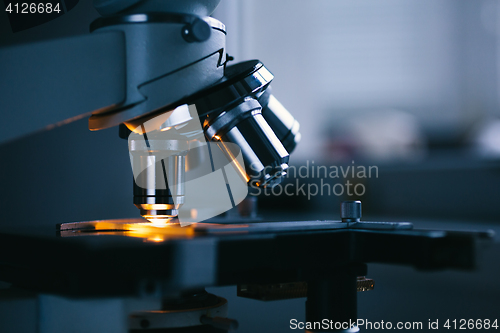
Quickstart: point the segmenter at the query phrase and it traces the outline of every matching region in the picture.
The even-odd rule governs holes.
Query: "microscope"
[[[334,325],[306,328],[306,332],[358,332],[356,292],[374,289],[374,281],[366,278],[368,262],[403,264],[426,269],[472,269],[475,264],[475,244],[492,234],[412,230],[412,223],[365,222],[361,220],[361,201],[342,202],[340,221],[268,222],[223,215],[230,210],[252,205],[251,187],[267,188],[278,184],[287,172],[290,154],[300,140],[299,123],[273,95],[270,86],[273,76],[259,59],[235,63],[225,50],[226,29],[223,23],[209,16],[221,0],[96,0],[93,5],[102,16],[90,24],[91,34],[69,38],[1,49],[2,71],[10,81],[0,93],[0,101],[17,109],[8,111],[11,120],[0,123],[0,142],[39,130],[47,129],[89,116],[89,129],[95,131],[118,126],[120,137],[127,140],[133,173],[133,202],[142,218],[61,223],[52,235],[18,231],[0,231],[0,252],[10,254],[0,261],[0,279],[21,288],[71,297],[104,297],[128,296],[161,298],[161,309],[129,314],[128,332],[226,332],[237,327],[236,321],[227,318],[227,301],[206,291],[204,287],[236,285],[238,296],[261,300],[272,300],[306,297],[306,320],[312,324],[330,318]],[[35,71],[46,78],[42,86],[31,77],[19,75],[19,69],[33,58],[44,65]],[[21,98],[17,87],[30,87],[30,98]],[[22,127],[9,127],[13,123],[24,123]]]
[[[244,62],[226,67],[224,77],[211,87],[194,95],[191,102],[178,106],[173,110],[160,115],[149,116],[126,122],[132,166],[134,174],[134,203],[139,209],[143,217],[156,224],[171,223],[177,219],[182,223],[202,221],[233,208],[246,198],[246,187],[251,186],[264,188],[278,184],[288,168],[289,153],[293,150],[300,137],[298,122],[292,116],[271,93],[269,86],[273,76],[259,60]],[[207,204],[207,192],[218,199]],[[230,195],[231,206],[222,198],[227,197],[226,191]],[[215,179],[213,173],[221,173],[220,179]],[[203,196],[197,196],[199,191],[206,191]],[[222,187],[212,181],[222,183]],[[204,211],[200,205],[209,209]],[[127,131],[122,126],[122,133]],[[232,165],[228,170],[226,164]]]
[[[186,199],[184,188],[186,165],[190,171],[196,168],[196,161],[213,159],[211,146],[216,150],[222,149],[243,182],[264,188],[278,183],[288,167],[289,155],[300,138],[299,124],[271,93],[270,84],[274,75],[258,60],[231,64],[225,49],[225,25],[209,16],[219,1],[138,1],[134,3],[119,1],[97,1],[94,6],[103,16],[90,24],[91,35],[38,44],[32,52],[40,57],[46,71],[52,73],[45,87],[33,87],[34,98],[21,99],[17,91],[3,90],[2,99],[9,105],[16,105],[15,115],[48,112],[51,123],[37,125],[46,128],[82,117],[91,112],[88,129],[95,131],[116,126],[120,126],[120,136],[128,140],[134,179],[134,204],[139,208],[141,216],[156,223],[170,221],[177,216]],[[23,47],[4,50],[7,78],[20,81],[5,86],[16,87],[23,86],[32,81],[29,77],[17,78],[19,71],[14,64],[23,65],[27,50]],[[79,115],[63,115],[70,107],[63,102],[53,106],[56,93],[67,97],[73,111],[76,103]],[[57,54],[51,56],[50,52],[64,53],[66,60],[62,63]],[[199,166],[195,177],[210,173]],[[233,158],[236,150],[241,150],[242,161]],[[224,213],[226,206],[214,211],[212,203],[212,214]],[[197,214],[196,222],[204,220],[203,214]],[[205,184],[205,191],[216,188]],[[75,76],[83,79],[74,83]],[[244,198],[236,198],[237,204]],[[233,207],[235,198],[230,197]]]
[[[272,94],[269,87],[274,75],[259,61],[249,61],[231,65],[225,49],[225,26],[219,21],[209,16],[220,1],[139,1],[135,2],[113,1],[95,1],[95,7],[103,16],[90,24],[90,35],[36,44],[29,53],[24,46],[4,50],[6,79],[11,80],[0,97],[8,105],[15,105],[16,110],[9,110],[13,115],[50,114],[43,122],[35,122],[39,116],[17,133],[7,130],[4,140],[26,133],[29,129],[46,128],[77,119],[91,113],[88,129],[95,131],[116,126],[120,126],[120,136],[128,140],[134,178],[134,202],[143,217],[154,222],[169,221],[176,217],[185,200],[185,170],[195,170],[197,161],[212,159],[211,145],[216,150],[222,149],[244,183],[265,187],[278,183],[288,167],[289,156],[300,136],[298,123]],[[43,64],[49,80],[44,80],[44,87],[38,87],[30,77],[19,77],[19,67],[27,63],[26,54],[36,54],[39,63]],[[33,96],[28,99],[20,97],[16,87],[31,85]],[[210,173],[199,166],[195,177]],[[233,159],[236,149],[241,151],[241,160]],[[224,206],[211,213],[217,215],[228,209]],[[67,104],[58,100],[57,96],[67,96]],[[203,220],[203,214],[198,214],[197,222]],[[63,114],[72,109],[74,114]]]

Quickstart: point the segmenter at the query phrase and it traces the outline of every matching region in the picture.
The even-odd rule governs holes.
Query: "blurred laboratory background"
[[[228,25],[228,52],[238,60],[258,58],[276,75],[272,85],[274,94],[300,122],[302,140],[291,157],[291,165],[351,165],[378,166],[378,178],[360,179],[367,187],[362,199],[371,212],[388,216],[409,216],[496,220],[500,215],[499,167],[500,149],[500,2],[492,0],[470,1],[443,0],[405,1],[392,0],[374,1],[283,1],[248,0],[223,2],[214,14]],[[266,208],[309,208],[315,210],[330,206],[325,196],[316,196],[290,206],[271,195],[260,203]],[[318,177],[308,177],[299,182],[319,182]],[[338,180],[330,179],[332,185]]]
[[[302,139],[291,156],[291,165],[296,167],[337,166],[378,166],[378,178],[349,178],[350,182],[364,184],[367,192],[360,196],[319,195],[307,197],[307,193],[293,196],[260,195],[259,204],[262,214],[266,213],[278,220],[288,215],[296,219],[338,218],[338,202],[347,199],[362,199],[366,219],[398,221],[410,220],[419,228],[469,230],[499,229],[500,215],[500,2],[493,0],[354,1],[342,0],[287,1],[246,0],[223,2],[214,14],[228,25],[228,52],[240,60],[258,58],[276,75],[272,85],[274,94],[299,122]],[[499,274],[498,250],[481,259],[478,272],[419,272],[411,268],[369,264],[369,276],[376,279],[376,290],[358,295],[359,318],[371,320],[408,321],[462,317],[468,318],[494,316],[491,309],[499,307],[500,290],[492,277]],[[242,327],[269,327],[272,332],[287,332],[290,318],[303,319],[304,299],[258,304],[248,300],[235,301],[235,313],[248,312],[256,315],[243,317]],[[284,181],[295,186],[315,184],[320,188],[323,182],[342,183],[346,180],[309,174],[308,178],[293,174]],[[229,298],[233,292],[230,288],[225,291]]]
[[[293,196],[260,195],[259,201],[260,214],[276,220],[297,219],[338,219],[338,202],[345,199],[362,199],[367,218],[396,221],[405,220],[427,228],[477,229],[498,228],[500,212],[500,2],[495,0],[319,0],[303,1],[281,0],[223,0],[213,15],[227,25],[227,52],[237,60],[260,59],[275,76],[272,86],[273,93],[300,123],[301,140],[290,159],[290,166],[378,166],[377,178],[347,177],[353,184],[363,184],[367,191],[361,196],[314,195],[309,198],[301,193]],[[132,175],[126,141],[119,138],[117,128],[94,132],[88,130],[87,118],[0,145],[1,225],[52,225],[63,222],[139,216],[132,202]],[[376,290],[358,295],[360,317],[375,320],[423,320],[441,318],[486,318],[498,315],[500,291],[492,276],[499,276],[498,257],[486,258],[480,271],[420,273],[411,268],[369,265],[369,276],[376,280]],[[289,332],[289,319],[304,320],[304,299],[266,303],[236,297],[235,287],[211,288],[214,293],[229,298],[230,317],[240,320],[240,332]],[[87,33],[89,23],[99,16],[89,0],[81,0],[74,9],[61,17],[36,28],[12,34],[5,13],[0,14],[0,46],[30,42]],[[311,176],[299,178],[287,177],[284,184],[321,184],[322,178]],[[327,177],[331,185],[346,180]],[[9,121],[8,110],[0,110],[5,121]]]

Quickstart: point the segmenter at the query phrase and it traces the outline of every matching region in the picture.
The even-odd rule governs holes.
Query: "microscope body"
[[[94,1],[94,6],[102,16],[90,24],[91,34],[30,45],[0,49],[0,56],[8,60],[2,63],[6,89],[0,96],[13,109],[8,111],[12,118],[10,122],[24,125],[0,130],[0,143],[42,129],[49,129],[89,115],[89,129],[95,131],[120,125],[120,137],[129,137],[129,150],[134,176],[134,203],[139,209],[142,216],[150,220],[167,221],[176,216],[185,199],[184,183],[189,147],[207,146],[211,155],[210,143],[225,154],[227,161],[249,186],[275,186],[286,173],[290,153],[299,139],[298,123],[274,97],[268,88],[273,76],[260,61],[249,61],[229,66],[225,45],[226,30],[224,24],[209,16],[218,5],[219,0],[192,1],[150,0],[109,1]],[[42,56],[43,70],[50,74],[39,80],[18,75],[20,67],[35,59],[38,54]],[[29,83],[34,94],[22,100],[20,88]],[[187,164],[192,169],[197,168],[193,160]],[[228,187],[228,175],[223,176]],[[8,83],[13,77],[17,84]],[[231,198],[232,206],[238,204]],[[243,160],[234,157],[241,155]]]

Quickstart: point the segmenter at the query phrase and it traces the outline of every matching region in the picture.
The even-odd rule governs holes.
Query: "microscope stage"
[[[229,224],[200,223],[184,227],[154,227],[137,219],[71,223],[59,225],[58,230],[43,228],[0,229],[0,279],[22,288],[77,297],[85,296],[168,295],[175,296],[178,292],[202,287],[232,285],[247,283],[281,283],[313,280],[319,275],[333,274],[337,269],[374,262],[409,265],[424,269],[443,269],[447,268],[474,269],[476,242],[489,237],[489,233],[412,230],[399,230],[395,228],[411,228],[411,224],[401,225],[378,223],[380,230],[369,230],[366,222],[361,222],[359,226],[335,221],[267,222],[243,224]],[[98,224],[105,229],[96,230]],[[78,224],[87,226],[82,229]]]

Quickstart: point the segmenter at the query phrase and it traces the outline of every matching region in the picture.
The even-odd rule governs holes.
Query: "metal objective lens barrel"
[[[138,207],[142,216],[152,222],[160,224],[168,222],[172,218],[178,215],[178,210],[184,202],[184,193],[185,159],[187,151],[187,142],[182,140],[161,140],[158,138],[146,140],[141,139],[143,135],[139,135],[134,139],[129,141],[133,168],[136,173],[134,181],[134,205]]]
[[[248,97],[238,104],[227,110],[222,112],[215,116],[210,115],[205,121],[204,128],[207,138],[212,141],[218,142],[221,149],[227,153],[232,154],[225,142],[235,143],[240,148],[244,158],[246,173],[247,181],[253,181],[256,186],[274,186],[280,182],[288,167],[289,154],[261,114],[261,106],[254,98]]]
[[[282,104],[276,99],[272,93],[271,87],[269,87],[257,98],[262,107],[262,115],[283,145],[288,152],[288,153],[292,153],[301,138],[301,135],[299,131],[300,125],[298,122]]]

